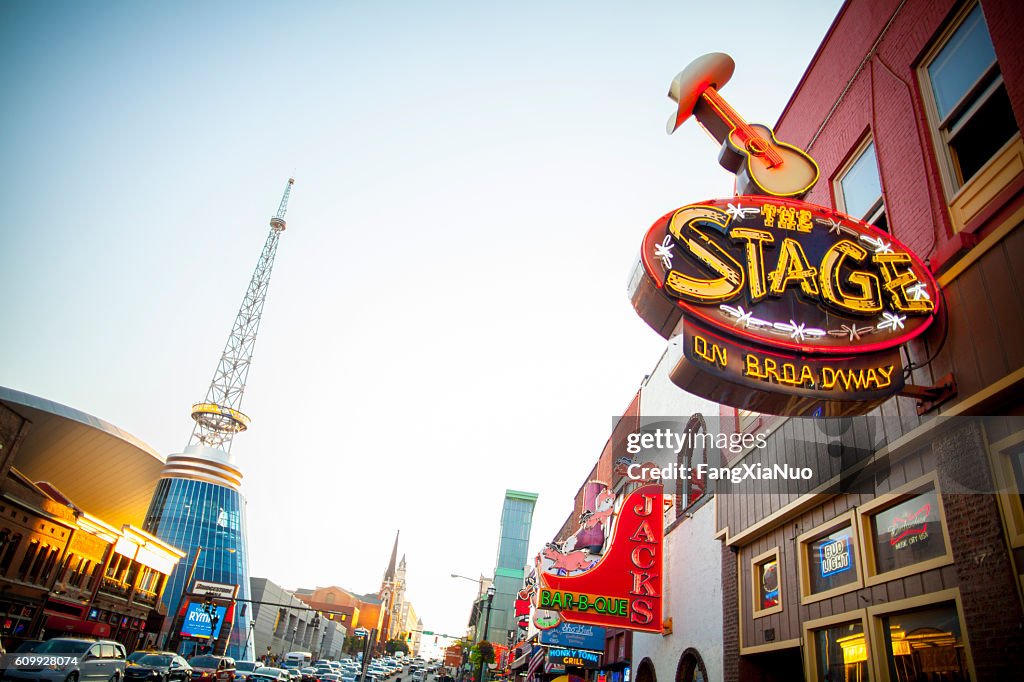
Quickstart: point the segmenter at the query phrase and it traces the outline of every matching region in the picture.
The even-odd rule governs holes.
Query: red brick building
[[[723,543],[724,680],[1017,680],[1024,665],[1024,601],[1024,426],[1018,417],[1024,412],[1024,148],[1020,132],[1024,119],[1024,6],[1017,0],[855,0],[844,4],[776,126],[777,138],[808,150],[820,165],[821,178],[805,200],[834,208],[883,228],[925,260],[943,287],[945,318],[907,348],[908,385],[954,389],[891,399],[868,415],[844,422],[841,434],[815,427],[813,422],[722,410],[738,430],[772,429],[767,450],[745,452],[741,461],[810,463],[824,471],[829,485],[803,488],[756,480],[716,495],[718,534]]]

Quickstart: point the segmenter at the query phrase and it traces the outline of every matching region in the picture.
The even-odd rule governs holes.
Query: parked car
[[[116,682],[123,679],[126,663],[126,651],[121,643],[108,640],[90,640],[71,638],[56,638],[45,641],[30,652],[34,657],[42,658],[51,655],[57,659],[55,664],[37,667],[15,666],[15,661],[10,662],[11,666],[4,673],[4,678],[12,680],[30,680],[34,682],[78,682],[111,681]]]
[[[173,652],[149,652],[133,661],[127,663],[124,676],[125,682],[189,682],[192,677],[192,668],[184,658]]]
[[[11,654],[20,653],[30,653],[34,651],[45,642],[42,640],[25,640],[19,644],[14,651],[10,652]],[[0,665],[0,676],[1,678],[6,669]],[[0,653],[4,653],[1,645],[0,647]]]
[[[234,659],[229,657],[209,655],[198,655],[187,661],[193,670],[192,680],[196,682],[234,682],[236,668]]]

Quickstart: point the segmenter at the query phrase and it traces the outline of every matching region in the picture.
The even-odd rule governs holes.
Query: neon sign
[[[593,548],[578,550],[549,545],[537,559],[540,588],[536,605],[539,610],[556,612],[562,621],[651,632],[662,632],[662,598],[663,492],[660,484],[650,484],[633,491],[610,507],[610,514],[600,522],[614,528],[603,555],[592,555]],[[591,528],[593,515],[588,513],[582,522],[581,532]]]
[[[849,548],[849,536],[843,536],[820,544],[819,551],[821,576],[826,577],[849,570],[852,566]]]
[[[931,511],[931,503],[926,503],[915,512],[895,517],[892,524],[888,530],[890,534],[889,544],[896,549],[903,549],[928,538],[927,521]]]
[[[630,284],[631,301],[640,317],[666,338],[682,337],[683,357],[670,374],[675,384],[695,394],[733,407],[774,414],[831,416],[862,414],[896,394],[905,386],[899,347],[928,330],[939,311],[940,291],[929,270],[919,258],[890,235],[839,212],[799,200],[818,181],[818,166],[805,151],[778,141],[769,127],[747,124],[718,92],[732,76],[735,64],[727,54],[713,53],[697,59],[673,79],[669,95],[678,105],[668,125],[670,134],[692,115],[721,146],[720,163],[737,176],[738,196],[686,205],[662,216],[648,231],[642,243],[640,261]]]

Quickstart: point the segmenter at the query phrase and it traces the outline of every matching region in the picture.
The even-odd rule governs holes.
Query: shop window
[[[862,620],[854,620],[812,630],[810,639],[813,646],[813,662],[815,675],[810,679],[825,680],[832,682],[866,682],[870,679],[868,659],[868,647]]]
[[[933,473],[859,508],[865,533],[864,550],[868,584],[889,580],[950,563],[952,559],[941,497],[936,487],[936,479]]]
[[[977,3],[963,12],[923,64],[920,73],[927,106],[939,154],[940,166],[957,230],[978,211],[972,207],[982,206],[1017,174],[1006,171],[1005,163],[993,161],[1008,152],[1014,157],[1019,156],[1020,136],[981,6]],[[966,187],[977,179],[976,190],[967,191]],[[993,166],[991,174],[982,171],[991,161]],[[962,207],[960,198],[969,199]],[[963,188],[965,197],[957,196]]]
[[[955,602],[949,602],[938,605],[886,615],[881,618],[884,647],[890,678],[894,680],[964,680],[971,679],[968,669],[967,657],[959,618]]]
[[[777,547],[752,559],[753,617],[760,617],[780,612],[782,608],[782,600],[780,578],[779,548]]]
[[[852,511],[799,536],[798,542],[800,553],[802,593],[801,602],[805,603],[830,597],[864,586],[858,563],[857,535]]]
[[[850,161],[840,172],[835,184],[837,202],[839,209],[854,218],[869,223],[882,230],[889,231],[884,204],[879,169],[873,140],[869,137],[855,153]]]

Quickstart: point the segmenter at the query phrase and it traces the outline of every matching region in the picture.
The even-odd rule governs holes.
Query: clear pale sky
[[[673,207],[733,192],[731,176],[716,165],[716,145],[691,121],[668,137],[668,83],[690,60],[710,51],[730,52],[738,67],[722,94],[751,121],[774,124],[841,4],[838,0],[779,3],[757,2],[24,2],[0,2],[2,207],[0,384],[70,405],[122,427],[166,455],[181,451],[191,434],[190,405],[203,398],[289,175],[297,177],[242,408],[254,421],[232,449],[246,474],[252,572],[290,588],[335,584],[360,592],[377,591],[398,528],[409,567],[409,596],[429,630],[462,634],[477,586],[448,576],[492,574],[502,499],[505,488],[538,492],[532,552],[557,532],[611,428],[666,345],[632,310],[624,290],[646,228]]]

